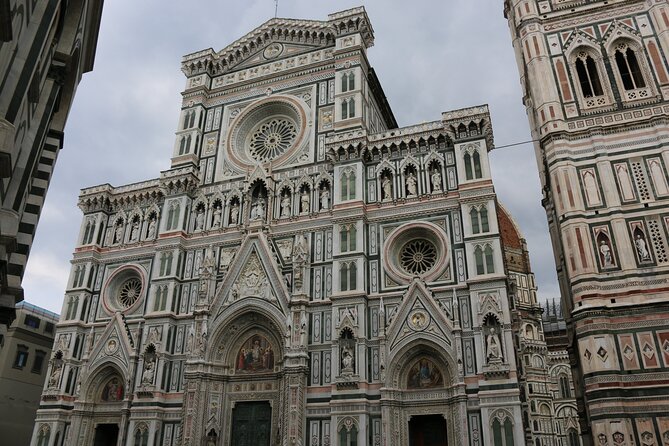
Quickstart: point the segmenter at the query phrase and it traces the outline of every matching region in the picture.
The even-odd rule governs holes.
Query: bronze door
[[[268,401],[263,402],[249,402],[237,403],[233,410],[232,423],[231,446],[269,446],[271,433],[271,407]]]

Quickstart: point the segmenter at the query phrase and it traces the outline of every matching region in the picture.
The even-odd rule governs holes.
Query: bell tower
[[[669,160],[669,76],[667,72],[667,55],[669,51],[669,1],[660,0],[505,0],[504,5],[516,56],[543,189],[543,198],[552,240],[563,302],[567,315],[571,361],[576,382],[584,444],[612,445],[633,444],[669,444],[669,258],[667,237],[669,229],[669,184],[666,173]]]

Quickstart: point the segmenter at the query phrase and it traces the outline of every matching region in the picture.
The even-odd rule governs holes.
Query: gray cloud
[[[219,50],[274,16],[273,0],[239,1],[212,1],[116,0],[105,3],[94,71],[84,76],[69,117],[64,147],[60,154],[24,279],[26,300],[60,313],[72,254],[81,220],[76,201],[80,188],[105,183],[119,185],[157,177],[160,171],[168,168],[185,79],[179,69],[182,55],[210,47]],[[502,1],[460,0],[374,0],[364,2],[375,31],[376,43],[369,51],[369,58],[381,81],[400,126],[439,119],[442,111],[485,103],[490,104],[496,144],[501,145],[530,139],[508,27],[502,12]],[[533,146],[524,146],[495,150],[490,154],[494,181],[499,198],[515,218],[528,242],[541,297],[558,297],[558,288],[545,214],[540,204],[541,195]],[[280,0],[279,17],[325,20],[329,13],[360,5],[361,0]]]

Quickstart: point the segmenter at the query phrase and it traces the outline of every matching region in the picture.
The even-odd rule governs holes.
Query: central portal
[[[269,402],[246,402],[236,403],[233,410],[231,444],[235,446],[269,446],[271,433],[271,407]]]
[[[94,446],[116,446],[118,441],[118,436],[119,428],[117,424],[98,424],[95,429]]]
[[[409,422],[409,446],[447,446],[447,441],[446,420],[440,415],[428,415],[424,416],[412,416]]]

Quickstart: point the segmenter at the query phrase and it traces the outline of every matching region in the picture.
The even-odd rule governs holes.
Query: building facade
[[[99,0],[69,1],[51,0],[47,1],[3,0],[0,4],[0,332],[13,321],[15,304],[23,299],[22,277],[57,156],[63,142],[63,130],[76,89],[83,73],[92,71],[103,2]]]
[[[54,445],[39,433],[61,434],[65,444],[126,445],[430,445],[513,446],[551,435],[553,403],[546,384],[548,361],[535,287],[525,244],[510,216],[497,203],[487,160],[494,138],[487,105],[446,112],[436,121],[399,129],[377,77],[366,56],[375,39],[364,7],[331,14],[326,21],[272,19],[217,53],[210,49],[185,56],[181,67],[187,79],[170,168],[155,179],[116,188],[106,184],[81,190],[79,205],[84,215],[49,371],[31,445]],[[519,370],[519,353],[528,364]]]
[[[12,438],[12,444],[21,445],[30,445],[35,418],[46,377],[48,364],[54,340],[55,326],[59,319],[58,315],[23,301],[16,305],[16,317],[5,334],[0,336],[0,431],[4,438]]]
[[[665,0],[637,1],[553,0],[549,1],[509,0],[504,2],[518,64],[536,152],[565,311],[569,355],[573,365],[585,442],[601,445],[669,445],[669,303],[667,242],[669,185],[666,167],[669,156],[666,139],[669,109],[669,80],[666,57],[669,47],[669,3]]]

